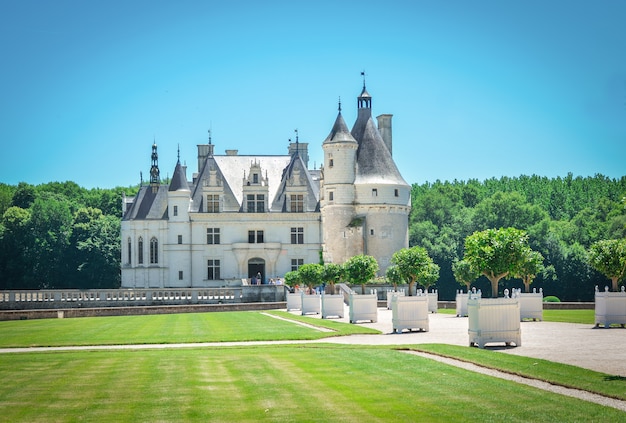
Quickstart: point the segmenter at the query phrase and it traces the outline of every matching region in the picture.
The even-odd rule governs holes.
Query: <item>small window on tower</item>
[[[332,168],[334,164],[334,163],[333,159],[330,159],[329,162],[329,167],[330,167]]]
[[[394,195],[395,197],[399,197],[399,190],[397,189],[394,190]]]
[[[178,278],[179,280],[183,280],[183,271],[179,271],[178,274]]]
[[[374,233],[374,229],[370,229],[370,235],[372,235],[373,237]]]
[[[178,244],[182,244],[183,243],[183,239],[182,235],[178,235]]]
[[[333,201],[334,199],[334,193],[335,192],[331,191],[329,193],[329,201]]]
[[[373,189],[372,190],[372,195],[373,197],[377,197],[378,193],[376,188],[375,188]]]
[[[178,216],[178,206],[174,205],[176,206],[173,206],[173,216]]]

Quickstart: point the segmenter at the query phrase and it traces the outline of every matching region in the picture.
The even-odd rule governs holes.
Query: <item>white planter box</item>
[[[463,317],[468,315],[467,302],[470,295],[474,298],[481,298],[481,291],[476,291],[469,293],[465,293],[464,294],[462,290],[458,290],[456,296],[455,300],[456,308],[456,317]]]
[[[344,297],[340,294],[336,295],[332,295],[322,294],[321,299],[321,310],[322,318],[325,319],[331,316],[335,316],[339,318],[343,318],[345,314],[344,303]]]
[[[370,321],[373,323],[377,323],[377,295],[376,293],[361,295],[352,292],[349,297],[349,319],[350,323],[356,323],[359,321]]]
[[[623,328],[626,324],[626,295],[625,288],[623,285],[620,292],[609,292],[606,286],[604,292],[599,291],[596,285],[595,298],[595,323],[597,328],[602,324],[605,328],[609,328],[611,324],[620,324]]]
[[[437,313],[438,309],[438,292],[437,290],[433,290],[433,292],[427,294],[428,296],[428,311],[432,313]]]
[[[469,342],[470,346],[476,345],[480,348],[484,348],[487,343],[505,343],[507,346],[513,343],[517,346],[521,346],[520,304],[518,298],[496,298],[492,299],[472,298],[468,298],[468,324]]]
[[[425,331],[429,331],[429,311],[428,307],[429,299],[429,295],[422,295],[420,296],[393,296],[391,303],[392,309],[392,320],[393,332],[402,332],[402,330],[407,329],[410,331],[414,329]]]
[[[388,290],[387,293],[387,309],[389,310],[391,309],[391,305],[392,297],[396,295],[399,296],[404,296],[405,294],[404,290],[395,291],[391,290]]]
[[[543,321],[543,293],[541,288],[538,293],[534,287],[533,289],[533,293],[523,293],[519,289],[516,294],[520,302],[520,320],[531,319],[535,321]]]
[[[307,295],[303,292],[301,294],[301,307],[302,315],[309,314],[320,314],[321,310],[321,295],[317,294]]]
[[[296,310],[301,310],[302,306],[301,295],[300,291],[295,293],[287,293],[286,296],[287,307],[287,311]]]

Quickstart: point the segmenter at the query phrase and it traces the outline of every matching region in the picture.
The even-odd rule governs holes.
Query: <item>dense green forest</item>
[[[35,186],[20,182],[16,187],[0,183],[0,277],[0,289],[35,288],[116,288],[120,286],[120,239],[121,201],[123,193],[135,195],[139,187],[107,189],[85,189],[72,182],[54,182]]]
[[[563,178],[549,178],[537,176],[504,177],[497,179],[426,183],[412,185],[412,209],[410,217],[409,246],[418,245],[425,248],[440,267],[440,277],[435,287],[439,289],[440,299],[451,300],[461,286],[454,278],[451,267],[454,260],[462,258],[465,238],[475,231],[510,226],[529,232],[531,247],[543,254],[545,271],[536,278],[532,287],[543,288],[545,295],[556,295],[563,301],[592,300],[595,285],[605,286],[610,281],[589,266],[587,256],[588,247],[596,240],[626,238],[626,176],[614,180],[598,174],[592,177],[574,177],[570,174]],[[120,224],[122,195],[135,196],[138,187],[107,189],[85,189],[72,182],[59,183],[55,182],[36,186],[21,183],[16,186],[0,184],[0,289],[31,288],[100,288],[120,286]],[[473,285],[489,293],[489,282],[482,276]],[[503,284],[508,287],[523,287],[521,280],[510,279]]]
[[[513,227],[528,231],[531,249],[541,252],[544,258],[545,271],[537,277],[531,287],[544,290],[544,295],[555,295],[563,301],[593,300],[594,285],[611,285],[608,279],[590,267],[586,253],[592,243],[599,240],[626,237],[626,176],[617,180],[598,175],[591,177],[574,177],[570,174],[563,178],[549,178],[537,176],[505,177],[498,179],[427,183],[412,186],[412,209],[410,217],[410,245],[419,245],[426,248],[441,270],[437,286],[441,299],[453,299],[456,290],[462,287],[455,280],[451,269],[452,261],[463,258],[465,238],[474,232],[490,228]],[[473,284],[484,293],[490,292],[488,280],[483,275]],[[504,287],[524,288],[521,279],[504,281]]]

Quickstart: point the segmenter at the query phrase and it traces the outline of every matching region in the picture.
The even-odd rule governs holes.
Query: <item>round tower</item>
[[[339,104],[339,113],[330,133],[322,145],[324,153],[324,166],[320,200],[323,232],[323,242],[322,249],[325,262],[341,264],[349,258],[362,252],[362,228],[356,215],[354,206],[355,196],[354,182],[356,174],[356,158],[358,143],[351,134],[346,125],[341,113],[341,104]]]

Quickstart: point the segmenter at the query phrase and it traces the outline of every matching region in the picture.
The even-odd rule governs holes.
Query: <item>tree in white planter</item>
[[[436,282],[439,276],[439,266],[433,262],[425,248],[417,246],[409,248],[404,248],[395,252],[392,257],[391,262],[396,265],[402,278],[409,281],[409,296],[412,295],[413,286],[416,282],[421,285],[427,290],[429,286]]]
[[[607,277],[612,280],[612,290],[617,292],[619,283],[626,275],[626,238],[622,239],[606,240],[598,241],[591,245],[589,252],[589,261],[591,266]]]
[[[309,293],[313,293],[314,286],[322,283],[323,277],[324,266],[316,263],[307,263],[309,264],[304,264],[298,268],[298,272],[301,282],[307,286],[309,290]]]
[[[341,265],[334,263],[328,263],[324,265],[323,274],[322,280],[329,285],[329,294],[334,295],[335,293],[335,283],[340,281],[344,274],[344,269]]]
[[[471,287],[471,283],[475,281],[480,275],[479,273],[475,272],[472,268],[470,264],[467,260],[460,260],[456,259],[452,264],[452,270],[455,278],[459,284],[467,286],[467,291],[469,294]]]
[[[392,265],[387,268],[386,273],[386,277],[388,282],[392,283],[394,287],[394,291],[397,291],[397,284],[406,284],[407,280],[401,274],[397,265]]]
[[[493,299],[498,296],[498,283],[503,278],[507,278],[517,275],[529,254],[528,236],[525,231],[510,227],[508,228],[492,229],[476,232],[466,238],[464,260],[470,263],[472,270],[487,277],[491,283]]]
[[[290,286],[288,287],[294,288],[300,284],[301,283],[301,279],[298,271],[290,271],[284,274],[284,281],[285,285]]]
[[[364,285],[372,280],[375,276],[379,268],[377,261],[373,256],[365,255],[358,255],[350,258],[344,263],[345,277],[353,284],[360,284],[362,288],[362,294],[365,294],[365,289]]]
[[[530,249],[526,251],[526,256],[523,262],[518,270],[518,273],[514,276],[521,278],[525,287],[525,292],[528,293],[530,292],[530,285],[533,281],[536,276],[544,270],[543,262],[544,258],[540,252],[531,250]]]

